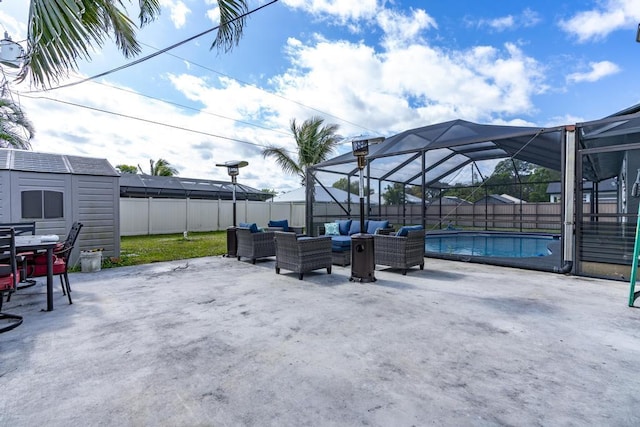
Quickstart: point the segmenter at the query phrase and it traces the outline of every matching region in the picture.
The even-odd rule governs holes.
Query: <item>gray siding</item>
[[[11,218],[11,213],[10,186],[10,172],[5,170],[0,170],[0,222],[8,223],[13,222]]]
[[[75,217],[85,225],[79,236],[79,248],[83,250],[102,248],[104,256],[119,256],[119,189],[117,177],[82,175],[73,176],[73,181],[75,205]]]

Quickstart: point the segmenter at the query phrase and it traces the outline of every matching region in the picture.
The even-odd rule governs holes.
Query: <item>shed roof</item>
[[[0,149],[0,170],[12,170],[43,173],[74,174],[79,175],[113,176],[116,177],[119,175],[116,169],[105,159],[59,154],[37,152],[25,150],[5,149]]]

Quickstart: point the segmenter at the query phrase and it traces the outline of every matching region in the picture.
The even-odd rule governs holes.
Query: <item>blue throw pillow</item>
[[[324,225],[325,231],[325,235],[340,235],[339,230],[339,224],[335,223],[325,223]]]
[[[352,220],[348,219],[350,220],[338,220],[334,221],[338,224],[339,228],[339,231],[340,235],[348,235],[352,222]]]
[[[400,228],[396,234],[397,237],[405,237],[408,235],[408,231],[417,230],[421,230],[423,229],[421,225],[415,225],[411,226],[404,226]]]
[[[239,223],[239,225],[237,226],[244,228],[248,228],[250,229],[251,233],[255,233],[259,231],[256,223]]]
[[[370,220],[368,223],[367,228],[367,233],[370,234],[376,234],[376,230],[380,228],[388,228],[389,226],[389,221],[387,220],[382,220],[378,221],[374,220]]]
[[[268,223],[268,227],[282,227],[284,232],[289,232],[288,221],[289,220],[285,219],[283,220],[270,220]]]

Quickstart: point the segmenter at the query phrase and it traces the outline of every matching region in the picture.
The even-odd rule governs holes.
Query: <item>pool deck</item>
[[[223,256],[71,274],[74,304],[69,306],[56,281],[54,312],[45,312],[44,285],[20,291],[2,310],[25,315],[25,324],[0,336],[0,389],[4,390],[0,411],[0,426],[225,426],[316,426],[404,426],[593,425],[640,426],[640,309],[627,307],[628,283],[428,258],[423,272],[414,267],[407,275],[378,266],[374,283],[349,282],[350,268],[334,267],[331,276],[323,270],[305,275],[301,282],[293,273],[275,274],[273,259],[250,263]]]

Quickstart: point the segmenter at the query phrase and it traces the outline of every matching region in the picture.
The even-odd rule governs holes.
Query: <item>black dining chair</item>
[[[15,231],[11,228],[2,228],[0,231],[0,333],[10,331],[23,323],[23,317],[15,314],[2,312],[2,307],[5,294],[11,295],[17,288],[17,284],[20,279],[20,273],[17,268],[15,238]]]
[[[57,244],[53,251],[54,252],[53,269],[53,275],[59,275],[63,294],[67,296],[70,304],[72,304],[71,291],[68,275],[68,267],[70,254],[74,248],[81,229],[84,225],[79,222],[75,222],[72,226],[64,242]],[[31,265],[27,269],[29,277],[43,277],[47,275],[47,260],[45,254],[39,254],[34,257]]]

